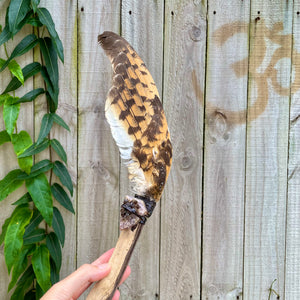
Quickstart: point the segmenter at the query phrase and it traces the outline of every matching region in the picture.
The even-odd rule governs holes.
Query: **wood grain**
[[[285,287],[285,299],[297,299],[300,294],[300,250],[300,222],[299,218],[300,212],[300,204],[299,200],[300,190],[300,99],[300,85],[296,85],[295,89],[291,89],[290,123],[289,146],[288,181],[288,191],[286,237],[286,246]],[[292,58],[293,68],[293,75],[300,74],[300,62],[297,56],[300,51],[300,20],[298,12],[300,11],[300,4],[295,2],[294,4],[293,17],[293,37],[294,37]],[[293,81],[295,77],[292,75],[291,80]]]
[[[233,120],[229,112],[244,111],[247,107],[247,84],[248,78],[247,65],[241,64],[239,68],[239,72],[246,71],[244,75],[240,77],[236,75],[232,65],[248,56],[248,24],[250,12],[250,3],[246,1],[237,2],[233,4],[219,0],[209,2],[208,18],[207,61],[206,84],[205,134],[204,157],[204,188],[203,211],[203,232],[202,287],[202,299],[236,299],[242,295],[243,279],[243,234],[244,210],[245,160],[245,151],[246,131],[245,120]]]
[[[273,288],[283,299],[284,284],[285,234],[286,210],[286,197],[287,187],[286,178],[288,147],[289,103],[289,96],[282,96],[283,88],[275,91],[274,86],[265,75],[259,77],[258,73],[263,74],[274,55],[274,43],[267,43],[264,49],[265,34],[278,22],[282,22],[283,29],[278,36],[278,42],[285,45],[290,49],[284,54],[289,58],[291,54],[291,36],[286,40],[284,36],[292,33],[292,3],[277,1],[271,2],[251,1],[251,10],[250,53],[250,70],[248,107],[255,101],[257,96],[269,100],[263,112],[261,107],[258,103],[252,113],[259,115],[256,119],[247,123],[247,153],[246,176],[245,222],[244,265],[244,289],[243,298],[248,299],[267,299],[272,282],[276,279]],[[289,81],[290,75],[290,60],[283,60],[277,66],[277,74],[276,78],[283,87]],[[263,90],[268,93],[266,97],[255,90],[262,81],[266,80]],[[272,292],[271,299],[276,299],[276,295]],[[253,117],[248,115],[249,120]],[[261,105],[265,106],[262,100]]]
[[[105,30],[119,32],[120,12],[119,1],[78,1],[78,104],[78,194],[77,217],[77,266],[86,263],[90,263],[107,250],[115,246],[118,237],[119,197],[119,154],[104,115],[104,107],[106,96],[111,84],[112,72],[111,65],[97,41],[97,36]],[[80,299],[86,298],[86,292]]]
[[[163,59],[163,1],[144,1],[127,0],[122,1],[121,18],[122,22],[121,27],[122,36],[130,43],[144,61],[154,80],[161,97],[162,95],[162,81]],[[160,243],[159,239],[160,225],[160,204],[158,203],[151,217],[147,222],[144,227],[129,264],[132,269],[132,274],[120,288],[121,296],[124,299],[156,299],[159,292],[159,251]],[[123,202],[124,196],[128,194],[128,189],[129,185],[127,171],[126,167],[122,164],[120,178],[120,201]]]
[[[161,204],[161,242],[160,275],[160,299],[200,299],[200,278],[201,222],[202,168],[203,114],[203,100],[206,32],[206,7],[197,1],[166,1],[165,6],[165,32],[164,55],[164,86],[163,101],[169,126],[173,148],[173,164],[165,191],[165,196]]]

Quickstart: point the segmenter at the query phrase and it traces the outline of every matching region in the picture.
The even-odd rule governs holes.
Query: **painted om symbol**
[[[257,91],[257,96],[254,102],[248,106],[248,110],[238,111],[226,111],[220,108],[212,107],[210,109],[220,110],[224,112],[232,124],[241,124],[246,122],[246,115],[248,114],[247,120],[252,121],[263,113],[268,103],[269,96],[268,83],[269,78],[275,92],[282,96],[288,96],[296,92],[300,87],[300,77],[299,70],[295,69],[294,79],[287,88],[283,86],[278,81],[278,72],[275,67],[279,60],[284,58],[291,59],[291,67],[300,61],[300,54],[294,49],[292,49],[292,34],[282,35],[283,26],[283,22],[275,23],[271,30],[266,26],[263,20],[257,22],[250,28],[253,38],[250,53],[250,61],[248,57],[232,64],[231,66],[238,78],[249,75],[249,80],[255,82]],[[214,32],[213,37],[217,45],[221,46],[231,37],[236,34],[241,33],[248,34],[248,24],[243,22],[233,22],[235,23],[225,24]],[[278,46],[274,52],[267,67],[264,67],[264,72],[259,72],[258,69],[261,68],[267,52],[267,49],[266,38]]]

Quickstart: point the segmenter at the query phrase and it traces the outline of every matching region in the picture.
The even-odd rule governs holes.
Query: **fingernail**
[[[109,267],[110,269],[110,265],[107,263],[105,263],[98,266],[98,267],[100,271],[106,271]]]

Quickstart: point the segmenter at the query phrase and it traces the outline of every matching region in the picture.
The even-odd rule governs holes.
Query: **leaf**
[[[38,246],[32,257],[32,264],[34,272],[36,276],[37,281],[42,289],[46,292],[51,286],[50,275],[50,258],[49,251],[46,246],[45,244],[40,244],[42,245]]]
[[[37,12],[39,19],[47,28],[52,40],[53,40],[54,46],[59,57],[62,62],[64,62],[64,58],[63,47],[62,43],[55,29],[55,25],[49,12],[46,8],[39,8],[38,7]]]
[[[0,237],[0,247],[4,241],[7,229],[8,226],[11,220],[12,216],[8,218],[7,218],[2,226],[2,231]]]
[[[53,119],[55,123],[61,126],[67,130],[70,131],[70,128],[69,127],[65,122],[59,115],[55,114],[53,114]]]
[[[37,145],[37,143],[35,143],[27,149],[21,154],[17,157],[20,158],[29,156],[34,155],[41,152],[47,148],[50,144],[50,141],[47,139],[43,139],[45,140],[41,143]]]
[[[26,15],[30,10],[30,0],[11,0],[8,11],[8,20],[9,30],[13,35],[17,33],[17,29],[19,24],[24,19]]]
[[[30,135],[25,131],[21,131],[17,134],[12,134],[12,142],[16,155],[22,154],[24,151],[32,145],[32,141]],[[28,174],[30,173],[32,165],[33,165],[33,160],[32,156],[22,158],[18,158],[18,163],[21,169],[27,173]]]
[[[51,113],[55,113],[56,109],[57,111],[58,103],[58,90],[56,90],[54,94],[54,96],[53,98],[47,90],[46,94],[46,98],[49,106],[49,109]]]
[[[40,95],[46,92],[45,91],[43,88],[37,88],[39,89],[35,89],[27,93],[22,97],[15,102],[14,102],[15,104],[19,103],[30,102],[34,100]]]
[[[6,130],[2,131],[0,133],[0,145],[1,145],[7,142],[11,141],[11,139],[9,135]]]
[[[19,169],[17,169],[9,172],[0,182],[0,201],[4,200],[8,195],[17,189],[23,184],[23,180],[19,180],[17,177],[23,172]]]
[[[13,267],[12,272],[11,280],[8,287],[8,292],[14,287],[17,281],[20,276],[25,270],[28,264],[28,260],[27,257],[30,251],[31,251],[31,247],[25,246],[22,247],[21,252]]]
[[[48,171],[52,168],[53,168],[53,164],[50,160],[46,159],[37,163],[32,167],[31,171],[32,172],[28,175],[24,173],[19,175],[18,178],[19,179],[24,179],[24,180],[35,177],[40,174],[42,173],[46,173]]]
[[[12,36],[8,26],[5,26],[3,30],[0,35],[0,46],[8,41],[11,37]]]
[[[38,6],[40,2],[40,0],[31,0],[31,5],[33,9],[34,13],[36,13]]]
[[[17,211],[13,216],[7,228],[7,232],[6,232],[4,244],[5,244],[4,249],[5,261],[10,274],[11,269],[15,262],[18,258],[22,248],[23,244],[23,233],[24,235],[26,225],[29,223],[33,212],[27,207],[23,207]]]
[[[56,207],[53,207],[53,221],[52,226],[58,238],[61,243],[62,247],[64,246],[65,236],[65,227],[63,219],[59,211]]]
[[[56,111],[58,104],[58,97],[59,89],[54,90],[48,73],[45,67],[42,67],[41,72],[41,74],[47,86],[46,97],[50,108],[50,112],[54,113]]]
[[[21,67],[20,66],[15,60],[13,60],[9,62],[8,66],[11,73],[23,84],[24,84],[24,78]]]
[[[61,248],[57,235],[53,232],[51,232],[48,236],[47,234],[46,243],[48,250],[49,248],[50,255],[53,260],[55,263],[57,272],[59,272],[60,268],[61,268],[62,256]]]
[[[56,200],[64,207],[72,213],[75,214],[75,213],[72,202],[71,201],[64,189],[57,183],[54,183],[51,187],[51,191]]]
[[[24,300],[36,300],[36,294],[35,289],[31,289],[33,290],[29,290],[24,296]]]
[[[24,236],[27,235],[28,235],[43,221],[43,217],[42,216],[38,210],[35,210],[33,214],[29,224],[26,226]]]
[[[27,235],[24,234],[23,239],[23,244],[26,245],[34,244],[35,243],[40,242],[46,238],[46,234],[45,230],[41,228],[38,228],[34,230]]]
[[[11,136],[13,132],[17,121],[20,109],[20,104],[10,104],[14,99],[12,96],[11,98],[6,100],[4,104],[3,111],[3,117],[7,133]]]
[[[36,17],[32,17],[28,19],[26,23],[31,25],[32,26],[36,27],[40,27],[44,25],[39,21],[40,20]]]
[[[22,70],[24,77],[24,81],[25,81],[29,78],[35,75],[39,72],[41,71],[41,64],[37,62],[33,62],[24,67]],[[22,84],[18,79],[18,78],[14,76],[2,94],[4,94],[10,92],[19,88]]]
[[[38,39],[34,34],[30,34],[21,40],[21,41],[15,48],[11,54],[11,55],[5,63],[0,70],[1,73],[7,66],[8,66],[10,61],[16,57],[20,56],[24,54],[36,46],[38,42]]]
[[[38,300],[36,299],[41,299],[44,294],[45,294],[39,284],[36,282],[36,298],[34,299]]]
[[[45,62],[46,69],[52,84],[54,90],[58,90],[58,71],[57,54],[55,51],[51,38],[46,37],[42,39],[39,39],[40,48]]]
[[[29,193],[28,192],[25,194],[15,202],[11,204],[13,205],[17,205],[26,204],[32,201],[32,199]],[[19,179],[19,176],[18,177]]]
[[[50,186],[46,176],[44,173],[43,173],[33,178],[28,179],[25,181],[27,189],[35,205],[42,215],[49,226],[51,226],[52,222],[53,212],[53,204]]]
[[[67,164],[67,155],[64,149],[60,143],[57,139],[52,139],[50,143],[52,148],[53,148],[60,158]]]
[[[37,144],[40,144],[49,133],[52,127],[53,123],[53,118],[51,113],[49,114],[45,114],[42,119],[40,132],[38,137]]]
[[[3,105],[6,101],[7,99],[14,98],[9,94],[1,94],[0,97],[0,105]],[[1,60],[0,58],[0,62],[1,64]]]
[[[55,161],[53,170],[55,174],[60,180],[63,185],[67,187],[70,192],[71,196],[73,196],[73,187],[71,178],[69,173],[66,167],[59,161]]]
[[[52,285],[53,285],[59,281],[59,272],[56,268],[56,266],[54,261],[51,257],[50,259],[51,273],[50,272],[51,281]]]

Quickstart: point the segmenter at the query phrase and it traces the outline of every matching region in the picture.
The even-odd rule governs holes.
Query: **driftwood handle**
[[[112,256],[109,261],[109,263],[111,266],[111,271],[109,275],[100,281],[96,283],[90,292],[86,299],[89,300],[108,300],[112,298],[117,287],[128,264],[130,258],[143,226],[142,224],[138,224],[135,230],[131,232],[131,229],[124,229],[120,231],[120,235],[118,240],[114,251]]]

